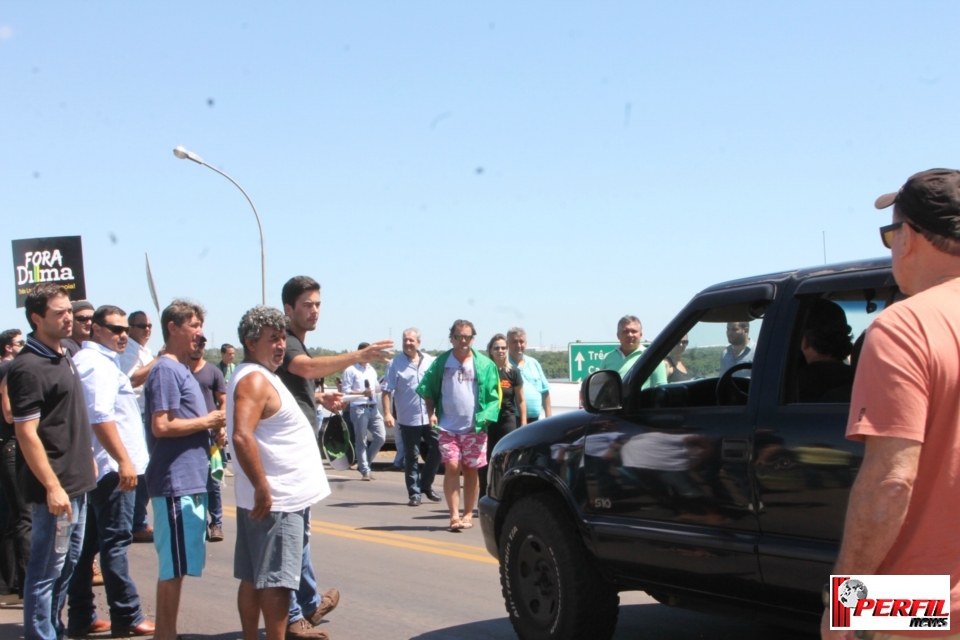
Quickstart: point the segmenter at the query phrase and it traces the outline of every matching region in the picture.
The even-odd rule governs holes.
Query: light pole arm
[[[243,194],[246,198],[251,206],[255,215],[259,230],[261,247],[262,294],[263,305],[266,306],[267,302],[266,291],[266,276],[265,253],[265,246],[264,237],[261,220],[256,208],[252,200],[243,188],[232,178],[224,172],[210,165],[198,158],[189,158],[223,176],[236,186]]]

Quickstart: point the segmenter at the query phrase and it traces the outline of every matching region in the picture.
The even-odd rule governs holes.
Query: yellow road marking
[[[311,520],[311,531],[366,542],[370,542],[474,561],[497,565],[498,561],[489,555],[483,547],[431,540],[412,536],[384,531],[372,531],[357,527],[315,520]],[[236,517],[236,508],[224,505],[223,510],[225,515]]]

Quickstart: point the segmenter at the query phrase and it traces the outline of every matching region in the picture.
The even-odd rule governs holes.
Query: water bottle
[[[70,519],[66,511],[57,516],[56,525],[55,552],[59,554],[68,552],[71,530],[71,526]]]

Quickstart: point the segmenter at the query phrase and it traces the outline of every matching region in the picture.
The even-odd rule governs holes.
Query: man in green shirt
[[[623,379],[643,352],[645,348],[641,343],[642,335],[642,326],[638,318],[632,315],[627,315],[618,320],[617,337],[621,346],[607,354],[602,362],[600,370],[617,370]],[[642,385],[641,389],[662,385],[667,382],[667,374],[665,364],[661,362],[646,381]]]

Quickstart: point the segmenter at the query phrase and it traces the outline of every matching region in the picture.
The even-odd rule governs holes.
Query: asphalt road
[[[515,639],[502,602],[497,561],[486,553],[479,527],[457,533],[448,532],[445,503],[426,502],[419,508],[407,507],[402,474],[378,464],[373,482],[361,482],[356,471],[339,472],[327,469],[333,493],[312,510],[312,555],[321,591],[334,586],[341,592],[341,602],[321,625],[335,640],[372,638],[432,640]],[[178,628],[182,637],[229,640],[241,637],[236,602],[237,582],[232,576],[235,523],[233,491],[231,486],[224,492],[226,541],[209,545],[203,578],[185,580]],[[662,606],[641,592],[621,593],[620,620],[615,637],[621,639],[644,637],[683,640],[697,638],[750,640],[770,637],[789,638],[800,637],[753,621],[725,619]],[[153,620],[155,602],[156,556],[151,544],[134,544],[130,553],[132,571],[147,615]],[[22,610],[3,607],[0,611],[0,640],[22,637]],[[109,615],[102,588],[97,589],[101,617]]]

